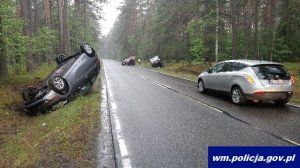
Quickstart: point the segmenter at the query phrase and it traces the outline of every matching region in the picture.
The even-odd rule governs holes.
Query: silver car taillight
[[[243,76],[247,81],[249,83],[253,85],[256,83],[254,79],[249,75],[247,74],[243,74]]]

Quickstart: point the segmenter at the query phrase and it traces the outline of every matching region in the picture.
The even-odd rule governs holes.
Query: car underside
[[[71,100],[76,97],[80,93],[88,93],[91,89],[100,71],[100,61],[95,52],[93,48],[87,43],[82,43],[80,46],[80,51],[71,56],[67,57],[63,55],[59,55],[56,57],[57,67],[44,79],[43,83],[40,87],[36,87],[30,86],[23,90],[22,96],[25,101],[23,105],[23,109],[29,114],[36,114],[40,112],[44,113],[50,110],[53,110]]]

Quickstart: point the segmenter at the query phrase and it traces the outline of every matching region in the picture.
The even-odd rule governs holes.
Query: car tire
[[[87,55],[91,57],[95,56],[95,52],[93,48],[87,43],[86,44],[85,42],[80,45],[81,52],[86,54]]]
[[[55,92],[62,93],[64,94],[67,90],[68,89],[68,85],[66,81],[62,77],[56,76],[54,76],[51,80],[50,85],[51,83],[52,88]]]
[[[66,57],[64,54],[60,54],[56,57],[56,61],[57,65],[58,65],[65,61]]]
[[[164,65],[160,62],[159,61],[158,65],[161,69],[163,66]]]
[[[277,106],[283,106],[289,102],[289,99],[287,98],[285,99],[276,100],[274,101]]]
[[[31,86],[29,87],[24,89],[22,93],[22,97],[25,101],[29,101],[31,100],[37,95],[38,91],[37,89]]]
[[[131,59],[130,61],[129,59],[128,66],[134,66],[135,65],[135,61]]]
[[[247,101],[245,97],[243,92],[240,87],[236,86],[232,88],[231,95],[231,99],[234,104],[240,105],[244,105]]]
[[[198,87],[198,92],[201,93],[206,93],[207,90],[206,89],[204,83],[202,79],[200,79],[199,81],[198,79],[197,89]]]

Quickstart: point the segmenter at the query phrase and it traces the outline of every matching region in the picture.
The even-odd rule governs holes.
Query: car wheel
[[[56,57],[56,61],[57,65],[58,65],[65,61],[66,57],[64,54],[60,54]]]
[[[38,91],[37,89],[31,86],[32,87],[29,87],[23,90],[22,95],[23,99],[26,101],[30,101],[31,100],[37,95]]]
[[[235,104],[242,105],[246,103],[246,100],[244,95],[241,89],[239,88],[241,87],[236,86],[232,89],[231,94],[231,98],[233,103]]]
[[[201,78],[198,82],[197,88],[198,86],[198,92],[202,93],[206,93],[206,91],[204,83],[202,79]]]
[[[287,102],[288,104],[289,99],[287,98],[285,99],[276,100],[274,101],[276,105],[280,106],[284,106]]]
[[[66,92],[67,86],[67,82],[62,78],[58,76],[54,76],[51,81],[51,85],[52,85],[54,91],[56,92],[63,93],[65,90]]]
[[[84,43],[80,45],[81,51],[89,56],[91,56],[91,57],[95,55],[95,53],[92,47],[87,43]]]
[[[160,61],[158,64],[159,67],[163,67],[163,65]]]

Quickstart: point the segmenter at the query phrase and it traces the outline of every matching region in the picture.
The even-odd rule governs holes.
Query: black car
[[[135,64],[135,57],[133,56],[130,57],[122,61],[122,65],[124,66],[125,65],[130,66],[134,66]]]
[[[80,50],[75,54],[71,56],[67,57],[60,55],[56,57],[57,66],[55,70],[53,70],[43,82],[42,86],[39,88],[35,88],[31,86],[23,90],[22,96],[25,101],[23,107],[26,112],[30,114],[35,114],[39,112],[45,112],[52,109],[57,105],[61,103],[64,103],[73,98],[80,92],[84,93],[89,91],[94,83],[100,71],[100,61],[96,54],[94,50],[89,44],[84,42],[80,46]]]

